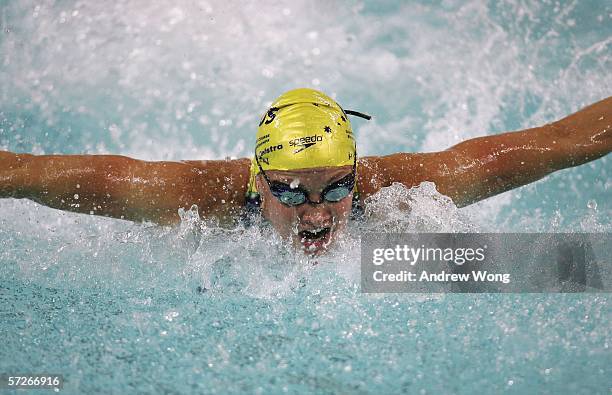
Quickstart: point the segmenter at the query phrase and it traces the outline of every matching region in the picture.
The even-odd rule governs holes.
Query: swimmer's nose
[[[331,212],[324,207],[324,205],[318,204],[312,205],[308,204],[310,205],[305,205],[304,211],[301,217],[301,222],[304,227],[314,228],[327,227],[331,227],[333,220]]]
[[[311,192],[310,192],[308,196],[309,200],[311,203],[309,204],[319,204],[323,203],[322,195],[321,193]]]

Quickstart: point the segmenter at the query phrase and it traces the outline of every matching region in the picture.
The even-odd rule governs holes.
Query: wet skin
[[[257,188],[260,193],[262,204],[262,214],[273,226],[280,236],[288,240],[297,248],[302,250],[309,255],[319,255],[328,250],[345,227],[351,211],[353,193],[338,202],[306,203],[296,206],[290,207],[283,204],[271,194],[269,187],[261,175],[257,175]],[[351,173],[352,166],[344,166],[342,167],[329,167],[284,171],[266,171],[266,174],[271,181],[278,181],[289,185],[298,183],[303,188],[309,192],[310,201],[321,202],[321,192],[330,184],[341,179]]]
[[[249,177],[250,159],[206,161],[152,162],[114,155],[32,155],[0,151],[0,198],[26,198],[56,209],[136,221],[148,221],[164,225],[180,223],[179,208],[190,209],[194,204],[202,217],[219,219],[220,223],[234,223],[245,206],[245,198]],[[583,164],[604,156],[612,151],[612,96],[555,122],[530,129],[475,138],[460,143],[443,151],[426,153],[398,153],[386,156],[358,157],[357,181],[362,205],[367,197],[396,182],[412,188],[424,181],[434,182],[439,192],[450,197],[458,206],[464,206],[540,179],[555,171]],[[262,194],[264,205],[263,213],[279,233],[307,252],[318,254],[331,245],[344,226],[351,207],[351,196],[337,203],[308,204],[293,208],[285,207],[271,195],[265,181],[258,178],[258,188]],[[310,200],[318,201],[320,192],[325,186],[351,172],[348,168],[326,168],[280,172],[270,171],[270,178],[289,183],[297,176],[302,186],[311,192]],[[329,239],[318,244],[302,242],[301,232],[322,228],[330,227]]]

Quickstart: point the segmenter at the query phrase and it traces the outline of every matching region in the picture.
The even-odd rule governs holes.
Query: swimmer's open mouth
[[[299,232],[299,235],[301,239],[307,240],[309,241],[321,239],[325,238],[330,231],[332,229],[329,227],[325,227],[327,228],[322,228],[310,230],[304,230]]]

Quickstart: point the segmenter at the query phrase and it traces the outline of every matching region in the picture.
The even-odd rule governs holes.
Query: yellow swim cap
[[[257,161],[263,170],[290,170],[351,165],[355,164],[356,146],[350,122],[345,112],[333,99],[321,92],[311,89],[301,88],[286,92],[276,99],[261,120],[257,133],[255,152],[256,158],[252,158],[248,193],[256,193],[255,177],[260,171]]]

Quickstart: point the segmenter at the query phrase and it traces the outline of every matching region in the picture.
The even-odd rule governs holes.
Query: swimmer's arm
[[[67,211],[118,218],[135,221],[147,221],[166,225],[180,223],[178,208],[188,209],[194,204],[198,206],[200,215],[224,220],[234,215],[234,211],[243,206],[245,185],[248,174],[248,160],[185,162],[148,162],[121,156],[107,155],[46,155],[38,156],[0,151],[0,198],[26,198],[47,206]]]
[[[606,155],[612,151],[612,96],[555,122],[539,127],[526,130],[476,138],[461,143],[441,152],[420,154],[397,154],[379,158],[374,165],[381,169],[377,172],[385,175],[383,183],[401,182],[410,187],[425,181],[433,181],[441,193],[451,197],[458,206],[465,206],[486,198],[538,180],[555,171],[583,164]]]

